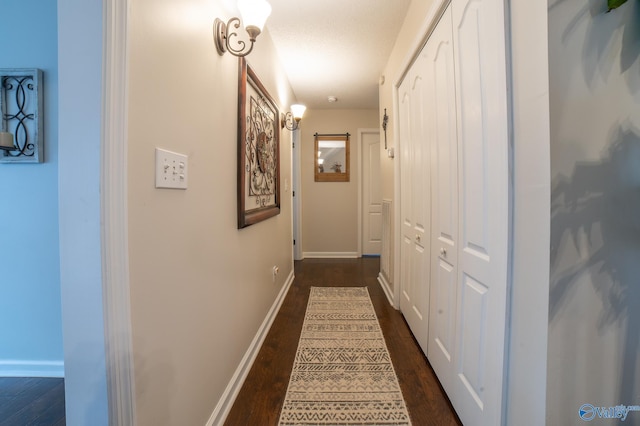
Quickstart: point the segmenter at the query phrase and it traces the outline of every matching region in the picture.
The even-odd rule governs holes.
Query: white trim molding
[[[43,361],[21,360],[0,360],[0,377],[35,377],[58,378],[64,378],[64,361]]]
[[[128,0],[104,1],[103,56],[103,107],[101,173],[102,191],[102,230],[103,296],[108,400],[110,425],[132,425],[136,424],[131,321],[128,238],[128,215],[127,194],[128,183],[127,164],[128,60]]]
[[[293,268],[279,293],[245,354],[222,395],[212,414],[206,424],[206,426],[222,425],[227,417],[240,390],[259,352],[281,306],[289,289],[295,278]]]
[[[303,258],[318,258],[322,259],[337,258],[356,258],[360,257],[358,252],[303,252]]]
[[[389,283],[382,272],[380,272],[377,278],[377,280],[381,286],[391,306],[392,306],[396,309],[399,309],[399,307],[395,302],[394,298],[394,294]]]

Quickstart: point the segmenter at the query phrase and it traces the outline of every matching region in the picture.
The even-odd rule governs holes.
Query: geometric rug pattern
[[[366,287],[312,287],[290,380],[279,421],[279,426],[316,425],[411,425],[410,419],[386,345]]]

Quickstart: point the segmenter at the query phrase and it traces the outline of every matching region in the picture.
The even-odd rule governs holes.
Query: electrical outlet
[[[277,266],[273,266],[272,270],[272,274],[273,282],[277,281],[276,280],[276,276],[277,276],[279,272],[279,268]]]
[[[188,158],[186,155],[173,152],[159,148],[155,148],[155,155],[156,170],[155,177],[155,188],[187,189],[187,170]]]

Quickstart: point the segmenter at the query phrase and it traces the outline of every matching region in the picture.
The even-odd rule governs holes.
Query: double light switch
[[[187,189],[187,170],[188,156],[159,148],[155,148],[156,171],[155,176],[156,180],[155,187],[160,188]]]

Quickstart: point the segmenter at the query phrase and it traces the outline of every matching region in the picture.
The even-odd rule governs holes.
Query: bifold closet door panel
[[[423,118],[425,114],[425,86],[426,82],[424,60],[420,55],[400,87],[401,136],[402,161],[401,170],[401,195],[402,233],[401,260],[403,269],[401,275],[401,309],[416,339],[426,354],[428,343],[429,295],[430,273],[430,253],[429,234],[431,221],[430,216],[430,176],[429,172],[430,150],[425,141],[425,124]]]
[[[425,119],[428,129],[427,138],[431,151],[431,211],[432,216],[431,239],[431,269],[430,304],[428,358],[444,389],[449,393],[453,392],[454,366],[453,361],[455,338],[458,220],[457,147],[454,67],[454,55],[452,35],[451,7],[448,6],[424,48],[428,71],[427,93],[428,113]]]

